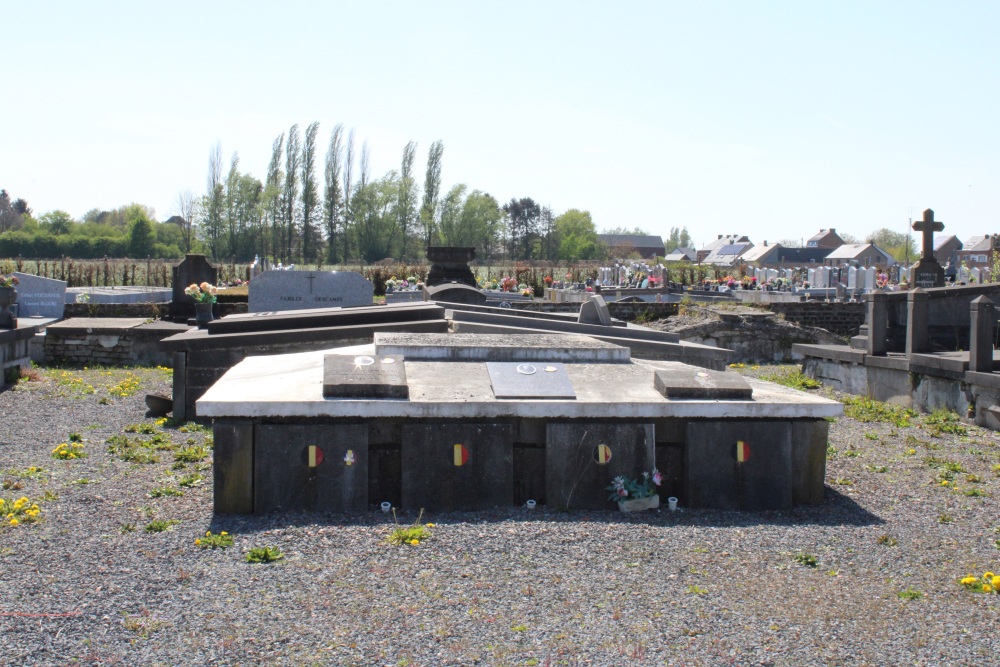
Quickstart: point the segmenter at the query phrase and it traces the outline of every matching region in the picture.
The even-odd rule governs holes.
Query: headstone
[[[977,266],[967,273],[969,273],[968,283],[973,281],[977,284],[982,284],[982,272]]]
[[[612,319],[606,303],[601,295],[593,295],[589,300],[582,303],[578,318],[578,323],[608,326],[612,326]]]
[[[206,282],[212,285],[217,285],[218,271],[207,259],[205,255],[199,254],[188,254],[181,262],[172,268],[172,297],[170,309],[170,318],[175,319],[193,317],[195,312],[193,299],[183,291],[192,284],[199,284]]]
[[[428,261],[431,263],[426,282],[427,287],[445,283],[455,282],[473,287],[477,286],[475,278],[467,263],[476,258],[475,247],[430,246],[426,248]]]
[[[993,351],[994,323],[996,319],[994,302],[982,294],[971,302],[969,370],[975,372],[992,373],[993,367]]]
[[[372,283],[356,272],[342,271],[323,272],[317,271],[266,271],[254,278],[249,284],[248,311],[252,313],[337,307],[372,306],[374,290]]]
[[[849,290],[853,290],[858,289],[858,278],[857,274],[858,272],[857,268],[852,266],[848,270],[848,276],[847,287]]]
[[[865,276],[865,288],[868,290],[874,290],[877,286],[877,273],[875,267],[869,267],[865,269],[866,278]]]
[[[956,281],[963,283],[968,283],[971,274],[967,266],[961,265],[957,268],[956,275]]]
[[[65,303],[66,282],[18,272],[13,274],[19,279],[17,309],[19,318],[37,317],[62,319]]]
[[[815,286],[815,273],[816,273],[815,269],[809,269],[807,272],[807,280],[811,287]]]
[[[933,233],[944,229],[943,223],[934,220],[934,211],[928,208],[923,215],[923,219],[913,224],[913,230],[922,232],[923,238],[921,259],[914,266],[914,281],[918,287],[927,288],[944,286],[944,270],[934,256],[933,239]]]

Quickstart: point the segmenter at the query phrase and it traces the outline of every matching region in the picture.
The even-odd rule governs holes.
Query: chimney
[[[722,234],[719,234],[718,237],[718,239],[722,239]]]
[[[835,228],[830,228],[830,233],[836,233],[836,232]]]
[[[768,244],[767,240],[764,240],[763,244],[765,248]]]

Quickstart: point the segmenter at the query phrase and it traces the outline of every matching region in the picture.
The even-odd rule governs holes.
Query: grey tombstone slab
[[[607,500],[609,493],[606,489],[617,475],[635,479],[644,472],[649,472],[655,466],[655,446],[653,424],[578,422],[549,422],[546,426],[545,471],[547,504],[562,509],[614,509],[614,505]]]
[[[598,295],[593,295],[590,299],[582,303],[578,318],[578,323],[608,326],[612,326],[612,319],[606,303],[603,297]]]
[[[732,510],[773,510],[791,508],[793,500],[793,466],[790,422],[740,421],[692,421],[687,425],[686,444],[686,457],[688,500],[690,507]]]
[[[368,485],[368,426],[363,424],[266,424],[256,426],[254,453],[254,513],[275,511],[361,512],[367,509]]]
[[[18,272],[13,274],[20,281],[17,287],[18,297],[18,316],[22,318],[31,317],[54,318],[59,319],[63,317],[65,304],[66,282]]]
[[[659,370],[654,372],[654,387],[666,398],[677,399],[752,400],[752,389],[747,381],[737,373],[726,371],[717,371],[694,367],[685,367],[668,370]]]
[[[513,427],[509,424],[481,423],[429,422],[404,424],[402,432],[402,491],[403,507],[414,511],[423,508],[429,511],[476,510],[510,506],[513,502]]]
[[[480,305],[487,303],[487,295],[477,287],[458,282],[449,282],[435,285],[425,285],[422,289],[422,298],[426,301]]]
[[[329,354],[324,356],[323,393],[324,398],[383,398],[404,399],[409,397],[403,357],[398,355],[362,355],[352,356]]]
[[[248,289],[248,311],[252,313],[339,307],[372,306],[375,287],[359,273],[347,271],[296,271],[272,270],[263,272],[250,281]]]
[[[528,363],[488,362],[486,366],[490,378],[494,396],[499,399],[575,399],[576,395],[564,365],[559,363],[543,362]]]

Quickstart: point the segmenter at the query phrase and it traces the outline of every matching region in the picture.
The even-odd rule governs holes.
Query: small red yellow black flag
[[[605,444],[599,444],[595,450],[594,457],[595,461],[600,465],[606,464],[611,460],[612,456],[611,448]]]
[[[462,466],[468,462],[469,455],[468,450],[463,444],[455,444],[453,448],[454,466]]]
[[[309,467],[317,467],[323,462],[323,451],[317,446],[311,444],[308,448],[308,463]]]
[[[743,441],[737,441],[735,454],[737,462],[741,463],[746,462],[750,458],[751,452],[749,446]]]

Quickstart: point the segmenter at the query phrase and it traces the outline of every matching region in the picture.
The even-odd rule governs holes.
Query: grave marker
[[[67,284],[65,281],[51,279],[24,273],[13,273],[19,279],[17,308],[19,317],[23,318],[32,317],[55,318],[59,319],[63,317]]]
[[[933,239],[933,232],[944,230],[944,225],[939,221],[934,220],[934,211],[928,208],[923,214],[923,219],[914,223],[912,227],[915,231],[923,232],[922,257],[914,266],[914,281],[917,287],[926,288],[944,286],[944,270],[934,256]]]
[[[374,291],[372,283],[356,272],[342,271],[321,272],[317,271],[272,271],[264,272],[252,279],[249,285],[248,312],[263,312],[341,307],[372,306]]]

